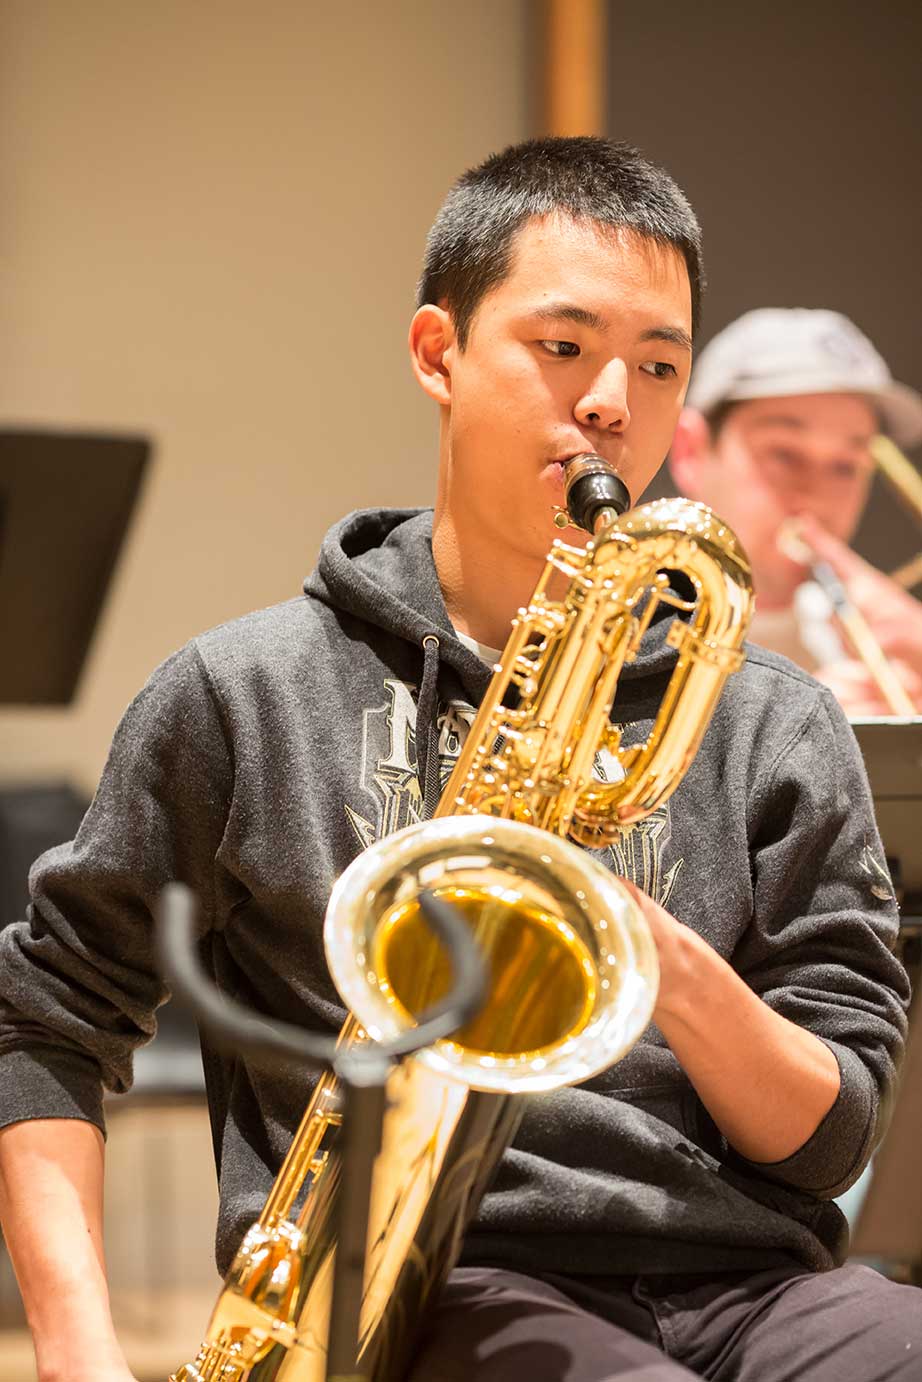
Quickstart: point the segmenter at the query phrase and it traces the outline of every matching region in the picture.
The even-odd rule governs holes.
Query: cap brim
[[[776,375],[762,380],[740,383],[713,399],[690,388],[687,402],[707,415],[721,403],[752,401],[763,398],[798,396],[809,394],[850,394],[868,398],[879,411],[882,430],[903,448],[911,449],[922,443],[922,395],[910,387],[894,381],[882,388],[872,389],[843,384],[840,376],[808,376],[801,372],[788,375]]]
[[[887,388],[869,396],[874,397],[880,412],[884,431],[899,445],[906,448],[915,448],[922,440],[922,396],[909,386],[894,382]]]

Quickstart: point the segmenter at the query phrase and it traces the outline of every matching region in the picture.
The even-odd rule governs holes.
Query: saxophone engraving
[[[464,1233],[524,1110],[521,1096],[587,1080],[625,1055],[650,1022],[659,977],[655,947],[641,911],[617,878],[579,847],[610,844],[670,797],[696,752],[727,676],[738,667],[752,604],[750,567],[733,533],[703,506],[683,499],[660,500],[630,511],[627,491],[601,457],[580,456],[566,465],[568,519],[593,534],[586,548],[555,542],[528,607],[520,611],[433,820],[412,825],[368,848],[342,875],[331,894],[324,931],[330,973],[351,1014],[340,1034],[343,1042],[393,1038],[449,989],[451,978],[445,950],[420,919],[418,897],[426,889],[461,911],[486,959],[492,981],[485,1006],[462,1030],[400,1064],[390,1075],[382,1150],[375,1165],[358,1364],[371,1382],[397,1382],[408,1362],[417,1320],[457,1258]],[[174,1382],[324,1382],[339,1178],[336,1079],[328,1072],[318,1083],[261,1215],[241,1243],[196,1359],[173,1374]],[[663,602],[687,615],[667,635],[678,655],[648,740],[625,748],[609,716],[621,671],[637,654],[644,633]],[[592,771],[600,747],[619,760],[621,780],[601,783]],[[680,570],[694,597],[680,600],[664,572]],[[510,685],[518,692],[514,709],[506,706]]]

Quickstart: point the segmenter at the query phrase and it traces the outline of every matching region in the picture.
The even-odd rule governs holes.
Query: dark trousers
[[[647,1382],[680,1382],[692,1378],[724,1382],[918,1382],[922,1379],[922,1289],[894,1284],[867,1267],[850,1265],[819,1275],[793,1267],[752,1273],[726,1273],[710,1278],[568,1278],[545,1274],[539,1278],[495,1268],[461,1268],[452,1273],[429,1320],[408,1382]]]

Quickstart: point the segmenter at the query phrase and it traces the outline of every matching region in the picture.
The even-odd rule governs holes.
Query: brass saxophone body
[[[671,498],[619,515],[609,502],[590,505],[583,523],[594,535],[585,549],[555,541],[529,606],[520,611],[434,818],[379,841],[352,863],[333,888],[324,927],[330,973],[351,1014],[340,1034],[345,1042],[395,1036],[450,987],[446,953],[421,920],[417,898],[427,888],[460,908],[487,958],[492,983],[484,1008],[459,1033],[397,1066],[389,1080],[383,1147],[375,1167],[361,1328],[360,1367],[373,1382],[398,1382],[408,1361],[418,1317],[457,1259],[464,1233],[524,1110],[521,1096],[581,1082],[613,1064],[636,1042],[650,1021],[659,978],[655,947],[639,907],[615,877],[581,848],[611,842],[671,795],[695,754],[726,678],[738,665],[753,598],[748,563],[733,533],[700,504]],[[338,1184],[336,1079],[321,1076],[261,1215],[242,1240],[196,1360],[177,1371],[172,1382],[324,1382]],[[669,630],[677,662],[648,739],[626,748],[608,717],[618,683],[661,601],[677,606],[689,617]],[[604,484],[611,471],[598,457],[579,457],[567,467],[568,495],[581,467]],[[695,597],[686,602],[671,592],[664,571],[679,569],[691,581]],[[621,778],[603,783],[593,769],[600,748],[621,767]],[[515,708],[504,705],[510,684],[518,688]]]

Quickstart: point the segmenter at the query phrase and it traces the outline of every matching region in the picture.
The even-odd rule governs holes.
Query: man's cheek
[[[754,532],[764,536],[772,536],[788,516],[789,510],[769,487],[757,484],[752,486],[747,493],[743,506],[747,527]]]

